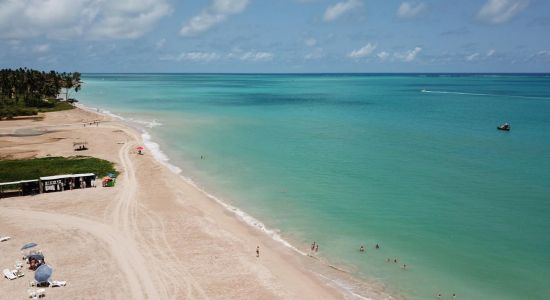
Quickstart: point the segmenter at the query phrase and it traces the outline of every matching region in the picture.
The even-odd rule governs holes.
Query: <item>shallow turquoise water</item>
[[[320,256],[353,269],[359,276],[381,280],[392,289],[413,299],[431,299],[438,291],[448,296],[454,292],[462,299],[547,299],[550,294],[550,180],[550,80],[549,76],[415,75],[220,75],[86,74],[84,88],[77,96],[86,105],[106,109],[128,118],[158,122],[163,125],[146,129],[176,166],[211,192],[282,232],[284,237],[304,248],[315,239],[321,246]],[[512,132],[498,132],[495,126],[505,121],[512,123]],[[391,257],[409,265],[408,272],[384,260]],[[362,255],[357,250],[360,244],[367,244],[367,253]],[[374,243],[380,243],[382,250],[371,250]]]

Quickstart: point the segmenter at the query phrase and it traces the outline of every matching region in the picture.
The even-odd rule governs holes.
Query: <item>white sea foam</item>
[[[128,118],[128,121],[136,123],[144,126],[148,128],[152,128],[154,127],[160,126],[164,125],[156,120],[148,121],[146,121],[132,118]]]
[[[156,143],[151,140],[151,135],[146,131],[142,129],[142,137],[145,146],[151,153],[156,160],[167,167],[171,171],[176,174],[180,174],[182,171],[180,168],[170,163],[169,162],[169,158],[160,148],[160,144]]]

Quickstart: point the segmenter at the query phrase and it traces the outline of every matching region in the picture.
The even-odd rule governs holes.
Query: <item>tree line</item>
[[[70,90],[77,92],[81,89],[82,83],[80,78],[81,74],[77,72],[67,73],[61,73],[54,71],[46,72],[24,68],[14,69],[4,69],[0,70],[0,119],[3,117],[11,117],[19,115],[31,115],[35,114],[39,111],[45,111],[53,109],[60,104],[55,98],[63,91],[67,99]]]

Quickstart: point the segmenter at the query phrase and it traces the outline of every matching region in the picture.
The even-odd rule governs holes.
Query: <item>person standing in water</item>
[[[315,252],[318,252],[319,248],[319,244],[316,244],[315,248]]]
[[[375,249],[379,249],[380,248],[378,242],[375,247]]]
[[[365,250],[363,245],[361,245],[359,250],[360,252],[364,252]]]
[[[315,250],[316,242],[314,241],[311,246],[311,251],[314,251]]]

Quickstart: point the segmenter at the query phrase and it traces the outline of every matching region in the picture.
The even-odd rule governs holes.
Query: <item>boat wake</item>
[[[465,95],[468,96],[479,96],[500,97],[514,98],[527,99],[546,100],[550,100],[550,98],[546,97],[529,96],[517,95],[508,95],[498,94],[476,93],[463,92],[449,91],[437,91],[422,89],[420,92],[424,93],[441,94]]]

